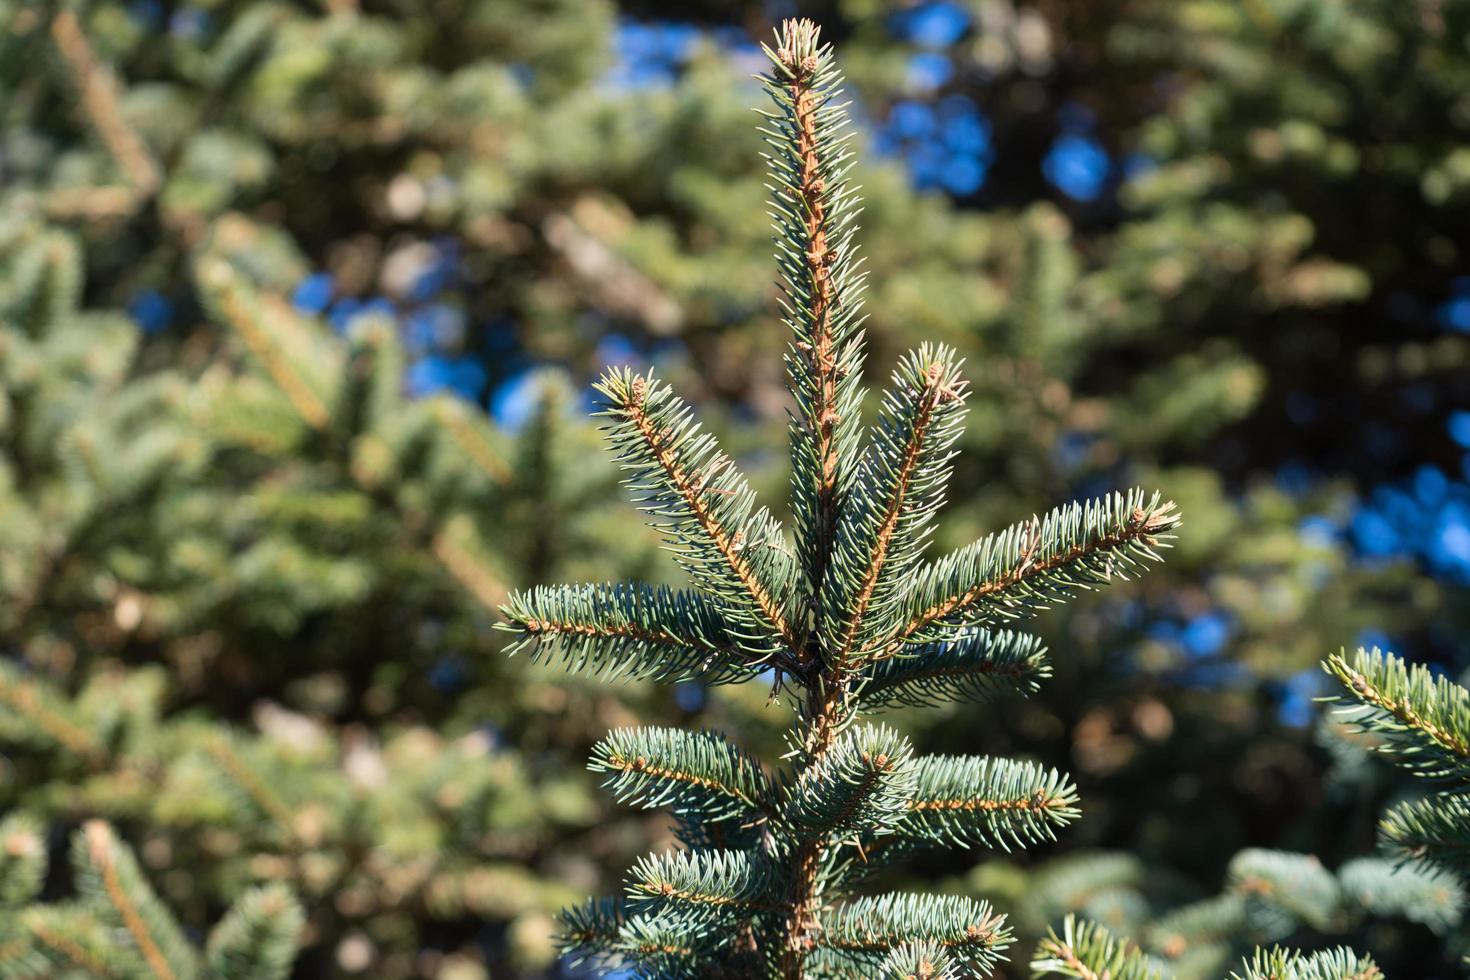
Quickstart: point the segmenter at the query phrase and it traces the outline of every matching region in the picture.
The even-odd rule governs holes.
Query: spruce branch
[[[499,574],[491,568],[484,550],[484,544],[472,518],[460,512],[447,518],[434,534],[428,545],[431,553],[469,595],[487,609],[498,610],[507,596],[507,589]]]
[[[769,657],[782,648],[794,649],[796,636],[782,597],[795,579],[779,525],[764,508],[755,511],[755,495],[727,455],[720,452],[712,434],[701,431],[687,406],[666,385],[624,369],[607,372],[597,387],[608,403],[604,414],[614,420],[608,431],[614,450],[630,476],[626,482],[652,520],[667,536],[672,551],[700,589],[722,607],[743,647],[759,657]]]
[[[1270,950],[1257,950],[1249,960],[1243,961],[1240,970],[1231,973],[1229,980],[1382,980],[1383,974],[1370,957],[1362,956],[1347,948],[1338,948],[1306,954],[1277,947]]]
[[[627,905],[639,913],[651,912],[669,922],[678,921],[687,934],[704,937],[711,928],[735,928],[753,912],[772,910],[771,893],[774,882],[771,867],[742,851],[702,850],[646,856],[634,865],[627,882]]]
[[[630,966],[638,970],[638,975],[658,978],[687,976],[701,947],[698,942],[687,937],[677,923],[670,923],[659,917],[630,917],[621,899],[596,899],[562,912],[558,944],[573,966],[588,963],[603,967]]]
[[[304,912],[293,894],[281,884],[252,888],[238,899],[211,933],[205,950],[206,976],[212,980],[282,980],[289,974],[305,922]]]
[[[833,664],[841,669],[863,641],[881,642],[891,635],[901,614],[900,601],[909,573],[920,558],[949,479],[952,448],[963,428],[965,385],[958,373],[958,361],[952,348],[925,346],[901,359],[872,434],[872,442],[859,467],[852,495],[840,518],[830,566],[823,582],[823,606],[830,615],[823,641]]]
[[[1194,949],[1215,945],[1247,931],[1246,900],[1241,894],[1228,891],[1222,894],[1188,904],[1164,914],[1152,923],[1147,933],[1147,946],[1169,960],[1178,960]]]
[[[1350,660],[1344,650],[1327,658],[1322,667],[1345,687],[1347,696],[1339,697],[1337,715],[1352,731],[1367,733],[1379,741],[1372,748],[1387,755],[1394,763],[1422,777],[1454,783],[1446,791],[1392,806],[1380,821],[1380,840],[1390,855],[1430,872],[1443,871],[1456,876],[1470,875],[1470,794],[1463,791],[1470,778],[1470,690],[1434,674],[1424,666],[1407,664],[1391,653],[1360,648]]]
[[[512,475],[505,453],[482,414],[475,411],[461,399],[438,395],[428,402],[428,410],[450,436],[455,444],[467,458],[471,460],[492,484],[504,485],[510,482]]]
[[[155,194],[162,181],[160,168],[138,132],[127,122],[121,110],[121,94],[118,79],[97,56],[75,12],[62,9],[51,22],[52,38],[71,76],[87,118],[126,179],[123,186],[94,187],[79,191],[57,191],[48,195],[45,203],[48,211],[62,217],[77,214],[93,218],[117,218],[133,213]]]
[[[1229,887],[1244,898],[1246,921],[1261,934],[1274,938],[1285,936],[1295,929],[1298,922],[1304,922],[1319,930],[1326,928],[1340,901],[1339,884],[1334,876],[1315,856],[1248,847],[1236,854],[1231,861],[1226,875]]]
[[[694,676],[706,683],[726,683],[749,679],[759,665],[734,639],[718,604],[701,594],[645,585],[546,585],[516,594],[501,608],[507,627],[521,636],[512,649],[529,648],[535,660],[559,661],[570,670],[595,672],[611,677],[652,677],[657,680],[684,680]]]
[[[985,702],[1012,693],[1024,695],[1038,690],[1040,681],[1051,676],[1043,642],[1037,636],[1002,630],[975,630],[963,633],[951,641],[912,645],[901,649],[899,653],[868,668],[861,692],[863,704],[871,710],[904,706],[928,706],[943,701]]]
[[[657,980],[674,980],[691,974],[701,955],[720,948],[732,938],[726,935],[694,938],[688,936],[682,922],[669,922],[660,917],[639,916],[624,923],[615,947],[621,959],[634,969],[636,976],[653,978]]]
[[[916,789],[914,759],[909,741],[885,726],[863,726],[844,732],[829,751],[802,770],[790,786],[783,815],[798,834],[850,836],[893,828],[906,814]]]
[[[78,242],[72,234],[44,226],[28,225],[19,232],[3,236],[3,249],[10,254],[10,274],[0,286],[0,317],[24,328],[23,337],[9,332],[0,343],[7,369],[6,381],[24,390],[37,382],[45,358],[58,356],[63,342],[79,335],[81,331],[65,331],[61,325],[78,321],[84,263]]]
[[[763,818],[771,813],[773,789],[760,762],[713,731],[688,732],[670,728],[639,727],[613,730],[594,747],[589,769],[609,774],[604,784],[619,802],[649,808],[669,807],[677,813],[693,812],[710,821]]]
[[[122,980],[131,974],[118,961],[116,940],[89,911],[74,905],[38,905],[27,909],[21,918],[22,932],[32,940],[27,948],[14,950],[10,975],[29,979],[53,976],[59,970],[67,977],[75,973],[97,980]]]
[[[576,906],[563,909],[559,916],[560,930],[557,936],[557,945],[568,958],[570,965],[577,966],[590,961],[603,965],[616,956],[616,945],[626,920],[622,898],[595,898]]]
[[[895,947],[916,943],[932,943],[941,947],[966,968],[978,974],[988,974],[1003,957],[1003,951],[1015,941],[1004,916],[996,915],[988,903],[959,896],[940,896],[894,893],[856,899],[831,911],[816,941],[824,965],[871,968],[878,966]]]
[[[336,396],[331,380],[340,376],[340,354],[316,341],[309,328],[280,297],[264,295],[254,289],[228,259],[207,252],[196,261],[196,276],[203,298],[218,316],[238,332],[245,344],[290,401],[302,420],[313,429],[324,430],[332,420],[331,405]]]
[[[1343,893],[1369,914],[1385,918],[1401,918],[1421,923],[1437,934],[1444,935],[1463,921],[1466,898],[1465,888],[1457,877],[1444,873],[1440,868],[1422,861],[1391,861],[1378,858],[1359,858],[1345,864],[1337,871]]]
[[[960,980],[965,975],[961,966],[943,945],[931,940],[912,943],[905,943],[894,948],[879,966],[878,980]]]
[[[1368,732],[1385,740],[1379,750],[1393,757],[1395,763],[1424,777],[1470,779],[1470,691],[1420,665],[1407,665],[1402,659],[1374,648],[1371,652],[1360,648],[1350,662],[1344,651],[1329,657],[1323,668],[1347,688],[1351,701],[1358,702],[1337,709],[1340,718],[1360,731]]]
[[[676,681],[696,677],[709,684],[748,680],[760,666],[729,626],[720,605],[703,594],[642,585],[588,585],[539,587],[513,594],[502,610],[507,627],[520,636],[511,652],[528,647],[536,660],[559,662],[570,670],[596,673],[608,677],[651,678],[663,681]]]
[[[140,870],[133,853],[102,820],[90,820],[75,834],[71,856],[78,890],[77,900],[54,904],[36,904],[0,915],[0,977],[39,978],[82,976],[98,978],[176,980],[281,980],[289,973],[298,950],[305,914],[291,892],[282,885],[270,885],[246,891],[214,930],[203,957],[185,939],[182,928],[160,902]]]
[[[27,813],[15,812],[0,819],[0,915],[10,915],[9,909],[32,901],[41,890],[47,867],[47,853],[41,824]]]
[[[914,793],[906,803],[908,814],[896,830],[902,835],[962,847],[978,844],[1009,850],[1055,839],[1056,832],[1079,816],[1077,791],[1065,773],[1034,764],[988,756],[922,756],[917,762]]]
[[[8,663],[0,662],[0,727],[8,736],[36,744],[56,747],[78,758],[90,766],[100,766],[107,757],[107,750],[94,731],[77,713],[75,707],[50,684],[40,679],[24,677],[17,668]]]
[[[201,736],[202,750],[211,763],[240,793],[247,805],[256,809],[289,840],[295,837],[293,811],[275,790],[241,754],[238,740],[227,732],[209,731]]]
[[[1027,617],[1036,609],[1061,601],[1077,590],[1126,577],[1145,561],[1160,559],[1157,549],[1165,546],[1179,520],[1174,503],[1137,489],[1055,509],[1042,518],[1016,524],[920,569],[905,601],[909,611],[897,634],[900,641],[941,640],[953,637],[958,631]]]
[[[179,980],[193,976],[197,971],[197,957],[171,916],[162,906],[139,869],[130,849],[116,840],[110,827],[101,820],[91,820],[76,834],[73,849],[73,862],[83,900],[96,909],[100,919],[125,938],[126,949],[141,958],[149,975],[159,980]]]
[[[964,414],[965,387],[954,350],[926,344],[899,361],[865,450],[860,443],[862,342],[857,299],[863,283],[853,248],[858,200],[846,179],[850,158],[833,54],[808,20],[789,20],[778,31],[765,84],[775,104],[766,124],[782,307],[793,338],[786,360],[795,407],[790,427],[796,557],[729,458],[665,384],[627,370],[610,370],[599,382],[609,438],[635,495],[692,581],[694,593],[654,593],[641,586],[569,586],[515,595],[503,612],[523,645],[583,668],[665,679],[740,680],[772,667],[775,687],[801,690],[788,768],[774,778],[718,736],[658,729],[615,731],[594,752],[592,766],[625,803],[675,808],[681,852],[647,860],[635,869],[628,901],[593,903],[567,914],[565,946],[577,956],[625,964],[640,976],[734,975],[803,978],[985,974],[1011,938],[989,907],[961,900],[889,895],[843,904],[861,880],[903,855],[933,844],[1020,846],[1048,839],[1077,816],[1076,790],[1064,774],[1035,765],[976,757],[915,758],[908,741],[884,726],[856,724],[863,710],[1029,692],[1049,671],[1037,639],[988,628],[1155,560],[1178,521],[1173,505],[1139,490],[1061,509],[923,566]],[[757,884],[731,855],[768,863],[773,880]]]
[[[1031,964],[1032,977],[1067,977],[1079,980],[1160,980],[1161,971],[1138,947],[1115,937],[1106,929],[1095,923],[1080,920],[1069,914],[1064,921],[1062,935],[1051,930],[1040,944]]]
[[[590,959],[598,959],[613,955],[618,935],[628,918],[623,912],[623,903],[621,898],[594,898],[568,908],[563,908],[559,918],[560,929],[557,933],[557,945],[575,967]]]
[[[864,285],[854,241],[861,201],[848,178],[852,156],[845,103],[836,102],[842,81],[831,46],[821,44],[819,28],[810,20],[786,20],[777,32],[775,49],[762,45],[773,67],[761,80],[775,106],[760,131],[772,151],[766,154],[784,318],[794,338],[785,359],[797,410],[790,426],[793,498],[798,553],[807,576],[818,624],[825,623],[829,612],[821,604],[821,592],[836,534],[840,507],[851,485],[859,435],[860,382],[863,360],[860,295]]]
[[[431,553],[472,598],[493,611],[507,598],[503,578],[490,560],[474,520],[461,510],[437,511],[431,519],[396,489],[395,452],[389,442],[423,442],[435,456],[451,446],[459,450],[456,459],[471,464],[454,468],[494,488],[503,487],[509,474],[503,451],[484,422],[475,421],[463,406],[443,396],[406,408],[401,391],[402,351],[389,330],[366,329],[351,351],[325,334],[319,325],[293,311],[283,298],[257,287],[230,256],[249,248],[260,236],[259,229],[235,214],[216,222],[210,244],[195,260],[197,278],[205,304],[238,334],[306,432],[352,436],[352,455],[344,469],[360,489],[396,506],[410,530],[421,530]],[[369,425],[364,431],[335,432],[359,420]],[[355,411],[354,395],[362,410]]]
[[[1420,859],[1459,875],[1470,875],[1470,794],[1448,794],[1431,796],[1391,807],[1380,821],[1379,831],[1381,841],[1390,853],[1405,859]]]

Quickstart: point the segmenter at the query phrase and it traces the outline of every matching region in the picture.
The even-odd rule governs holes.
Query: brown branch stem
[[[94,819],[85,825],[84,831],[92,860],[98,868],[109,900],[119,913],[125,926],[153,974],[161,980],[175,980],[175,973],[148,929],[139,911],[128,895],[120,880],[113,858],[114,837],[105,823]]]
[[[830,273],[836,258],[827,237],[826,190],[819,151],[816,116],[820,100],[811,87],[815,66],[811,57],[800,61],[790,48],[782,48],[785,64],[792,73],[789,84],[795,125],[799,171],[797,192],[805,212],[806,249],[804,254],[810,304],[810,343],[800,346],[808,356],[816,382],[813,416],[805,420],[814,436],[818,486],[815,493],[817,544],[815,551],[817,567],[812,570],[814,590],[818,594],[835,537],[837,518],[837,482],[839,462],[836,442],[838,374],[832,329],[832,313],[837,301]]]

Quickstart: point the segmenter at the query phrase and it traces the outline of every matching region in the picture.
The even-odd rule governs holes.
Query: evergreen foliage
[[[1180,905],[1166,912],[1148,911],[1143,868],[1124,856],[1065,861],[1040,883],[1038,914],[1046,916],[1050,907],[1085,907],[1089,914],[1116,920],[1120,909],[1139,926],[1140,947],[1123,946],[1092,922],[1075,926],[1069,914],[1064,938],[1048,937],[1033,967],[1045,975],[1083,976],[1164,969],[1179,977],[1217,975],[1222,963],[1252,945],[1276,942],[1302,931],[1323,935],[1343,934],[1368,919],[1396,919],[1420,925],[1459,946],[1466,901],[1463,854],[1470,825],[1463,820],[1469,691],[1449,679],[1375,648],[1330,656],[1323,668],[1344,687],[1336,714],[1350,731],[1369,737],[1371,747],[1411,773],[1439,784],[1438,792],[1392,805],[1380,823],[1380,836],[1389,858],[1358,858],[1344,864],[1335,875],[1313,856],[1256,849],[1243,850],[1231,861],[1226,890],[1219,896]],[[1231,977],[1381,977],[1377,965],[1345,948],[1309,954],[1274,947],[1257,949]]]
[[[1105,929],[1094,923],[1079,922],[1069,915],[1066,919],[1060,936],[1053,932],[1041,944],[1031,965],[1034,975],[1071,977],[1090,980],[1106,977],[1122,980],[1158,980],[1160,972],[1137,948],[1119,941]]]
[[[1466,896],[1463,885],[1424,862],[1367,857],[1348,860],[1333,873],[1315,856],[1275,850],[1245,849],[1231,859],[1222,891],[1204,896],[1128,854],[1080,854],[1053,859],[1029,879],[1029,890],[1017,910],[1017,927],[1026,932],[1043,931],[1064,914],[1077,917],[1077,930],[1094,929],[1106,922],[1108,929],[1133,938],[1119,945],[1136,951],[1150,969],[1178,980],[1205,980],[1223,975],[1232,964],[1279,943],[1309,942],[1320,936],[1337,941],[1366,934],[1386,937],[1390,926],[1408,933],[1404,941],[1423,941],[1422,925],[1438,941],[1453,944],[1464,919]],[[1042,946],[1057,942],[1053,935]]]
[[[300,942],[304,918],[300,903],[282,886],[267,886],[245,892],[210,933],[203,955],[188,941],[179,923],[158,899],[131,850],[117,839],[110,825],[98,820],[88,821],[72,838],[71,859],[78,890],[77,900],[58,904],[36,904],[46,852],[33,828],[22,827],[8,819],[4,841],[7,854],[27,862],[26,883],[7,873],[4,918],[0,935],[0,976],[17,980],[39,980],[56,977],[118,977],[145,980],[278,980],[287,976]]]
[[[564,765],[644,702],[647,686],[556,685],[495,656],[484,627],[507,587],[542,581],[664,577],[625,522],[602,507],[610,472],[589,459],[587,433],[557,408],[577,398],[540,360],[584,368],[624,337],[688,398],[765,498],[786,475],[753,452],[766,423],[784,425],[763,265],[768,247],[740,47],[721,32],[771,16],[763,5],[474,0],[413,4],[0,0],[0,648],[47,725],[0,720],[0,813],[35,824],[56,868],[79,820],[108,816],[152,871],[166,842],[172,867],[153,882],[195,938],[259,880],[288,881],[311,909],[302,976],[535,974],[549,963],[544,912],[625,863],[632,838]],[[1083,913],[1151,943],[1147,920],[1187,907],[1199,922],[1245,923],[1236,885],[1203,899],[1244,841],[1320,849],[1340,886],[1333,927],[1361,928],[1393,975],[1422,973],[1440,944],[1359,908],[1404,886],[1428,922],[1455,920],[1452,879],[1412,863],[1371,889],[1350,889],[1348,870],[1394,774],[1382,766],[1309,809],[1319,771],[1311,730],[1277,722],[1317,693],[1296,674],[1344,636],[1386,630],[1407,656],[1464,662],[1448,588],[1422,574],[1464,571],[1461,458],[1443,417],[1466,403],[1464,53],[1462,12],[1435,2],[1104,4],[837,2],[825,6],[874,149],[850,174],[863,185],[872,362],[928,338],[983,352],[945,513],[927,548],[943,555],[1051,497],[1140,482],[1167,486],[1191,517],[1190,533],[1161,574],[1006,632],[990,627],[874,664],[862,692],[864,711],[1034,692],[1023,706],[883,715],[927,750],[960,753],[1022,731],[1038,758],[1071,759],[1090,817],[1064,840],[1146,854],[1148,883],[1098,888]],[[458,249],[464,336],[447,353],[544,396],[518,434],[499,430],[458,400],[399,398],[444,367],[381,308],[417,303],[402,266],[447,241]],[[699,653],[675,716],[774,745],[754,683],[703,702],[699,686],[763,671]],[[667,86],[616,82],[642,18],[713,18],[723,27],[651,26],[686,39]],[[916,195],[908,185],[971,124],[986,144],[980,191]],[[1082,121],[1104,162],[1098,199],[1074,199],[1041,163]],[[1453,838],[1466,818],[1455,794],[1401,807],[1410,845]],[[765,826],[688,815],[673,830],[688,847],[753,849]],[[948,47],[894,33],[938,10],[963,21]],[[925,153],[893,153],[891,135],[920,109],[937,129]],[[326,280],[325,321],[288,308],[292,289]],[[1021,929],[1023,903],[988,893],[1026,945],[1065,909]],[[1420,478],[1359,514],[1354,494],[1417,472]],[[922,943],[896,953],[892,969],[949,968]],[[1354,550],[1421,555],[1424,568],[1356,564]],[[849,847],[833,873],[855,888],[876,871]],[[218,770],[220,756],[255,772],[256,797]],[[1265,940],[1203,933],[1190,953]],[[300,811],[307,849],[261,785]],[[949,65],[936,89],[915,80],[920,59]],[[915,878],[961,870],[950,858],[928,858]],[[872,527],[854,523],[846,539],[859,556]],[[1197,646],[1194,627],[1214,622],[1224,638]],[[877,456],[863,478],[879,486],[889,463]],[[895,860],[927,843],[885,843]]]
[[[1384,975],[1371,959],[1342,948],[1308,954],[1278,949],[1259,952],[1242,965],[1241,971],[1231,973],[1231,980],[1347,980],[1377,980]]]
[[[560,465],[578,446],[563,417],[569,396],[559,378],[547,375],[533,423],[511,437],[448,396],[408,400],[401,387],[403,352],[392,325],[365,319],[348,339],[290,308],[279,292],[301,262],[285,240],[236,214],[203,232],[193,256],[201,305],[218,319],[225,347],[201,370],[148,368],[138,329],[125,318],[81,305],[82,258],[74,235],[10,214],[0,268],[0,404],[4,404],[0,507],[8,533],[0,552],[0,633],[14,655],[0,662],[0,748],[9,777],[2,792],[11,841],[0,896],[89,949],[91,921],[70,905],[37,907],[31,900],[48,851],[28,848],[97,813],[145,834],[144,853],[189,870],[164,876],[165,897],[192,932],[223,916],[203,955],[180,942],[167,914],[138,907],[160,923],[159,955],[175,975],[284,976],[307,938],[302,969],[319,970],[356,935],[388,975],[406,972],[430,928],[472,935],[483,921],[525,921],[514,958],[523,966],[550,958],[545,914],[572,893],[527,867],[543,844],[524,830],[527,807],[559,809],[570,827],[589,819],[586,799],[554,772],[536,773],[462,720],[437,730],[410,714],[374,739],[361,722],[446,698],[423,681],[450,643],[485,624],[513,568],[586,566],[579,553],[615,526],[575,500],[612,483],[609,469]],[[342,638],[395,646],[406,662],[352,662]],[[534,732],[535,715],[503,702],[480,716]],[[311,658],[280,656],[279,636],[321,636]],[[262,694],[215,718],[198,709],[229,704],[237,687]],[[300,915],[286,888],[308,900],[310,931],[291,924]],[[532,501],[545,526],[516,533]],[[372,709],[348,706],[346,684],[356,685]],[[95,891],[96,877],[78,872],[77,888]],[[416,664],[415,687],[395,673]]]
[[[1470,691],[1422,665],[1409,665],[1391,653],[1360,649],[1350,659],[1345,651],[1328,658],[1323,668],[1344,686],[1346,694],[1338,697],[1340,718],[1377,741],[1375,748],[1396,765],[1439,785],[1430,795],[1394,805],[1380,821],[1380,839],[1387,850],[1400,861],[1422,862],[1445,873],[1457,891],[1470,866],[1464,856],[1470,840],[1470,807],[1466,791],[1470,775]]]
[[[684,403],[653,376],[612,369],[599,384],[609,437],[633,493],[691,580],[692,593],[662,593],[636,586],[577,586],[518,593],[503,609],[521,647],[586,671],[729,680],[769,676],[773,698],[790,699],[800,712],[789,737],[788,766],[775,776],[717,735],[656,729],[615,732],[593,755],[621,800],[676,809],[691,849],[647,858],[633,869],[623,901],[596,900],[565,914],[564,943],[574,958],[624,964],[640,976],[867,976],[904,969],[914,958],[961,975],[987,975],[1013,939],[1003,917],[971,899],[895,893],[853,897],[845,871],[856,862],[868,873],[909,848],[941,845],[1023,847],[1051,839],[1078,815],[1076,789],[1055,769],[981,756],[916,757],[908,740],[890,727],[859,722],[869,708],[902,699],[925,704],[991,690],[1011,677],[1022,690],[1040,674],[1039,647],[990,628],[1138,570],[1166,545],[1179,521],[1172,503],[1139,490],[1056,509],[930,563],[924,557],[964,413],[966,386],[951,348],[926,345],[901,360],[864,446],[859,380],[864,351],[859,298],[864,283],[851,241],[859,202],[851,185],[839,75],[812,22],[792,19],[778,30],[764,82],[775,106],[762,129],[771,145],[772,207],[790,345],[786,357],[794,408],[791,420],[793,541]],[[755,838],[735,853],[708,846],[728,828]],[[936,945],[946,953],[939,967],[927,958]]]
[[[1078,921],[1068,915],[1061,935],[1052,932],[1043,942],[1031,964],[1034,977],[1068,977],[1080,980],[1162,980],[1173,975],[1135,945],[1117,939],[1107,930],[1094,923]],[[1229,974],[1230,980],[1378,980],[1384,975],[1369,957],[1362,956],[1345,947],[1309,953],[1274,947],[1268,950],[1258,949]]]

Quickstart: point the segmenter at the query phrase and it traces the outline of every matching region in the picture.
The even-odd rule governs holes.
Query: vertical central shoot
[[[803,611],[808,630],[806,648],[798,652],[801,663],[810,669],[823,659],[819,641],[828,616],[820,591],[834,547],[841,504],[848,488],[859,435],[860,382],[863,360],[859,295],[864,287],[852,243],[861,204],[846,178],[852,162],[845,104],[837,102],[841,80],[830,47],[821,47],[818,28],[809,20],[786,21],[777,37],[777,49],[764,48],[774,67],[762,80],[775,106],[761,132],[767,142],[771,197],[784,320],[793,338],[785,359],[797,411],[790,425],[797,549],[808,588],[809,607]]]

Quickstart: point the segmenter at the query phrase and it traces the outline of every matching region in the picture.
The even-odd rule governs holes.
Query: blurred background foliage
[[[494,610],[508,586],[563,579],[668,578],[671,569],[615,490],[617,474],[598,446],[587,382],[605,363],[652,363],[696,404],[773,501],[785,493],[783,380],[757,134],[756,40],[792,12],[816,17],[839,49],[861,131],[872,365],[930,338],[967,353],[974,407],[941,550],[1061,501],[1135,483],[1166,487],[1187,521],[1163,572],[1043,618],[1057,674],[1031,702],[894,719],[924,750],[1022,754],[1072,770],[1086,818],[1038,859],[912,867],[913,876],[1013,906],[1026,943],[1074,908],[1140,936],[1147,922],[1182,976],[1206,975],[1230,936],[1185,942],[1163,917],[1198,900],[1254,895],[1240,941],[1355,942],[1395,976],[1449,975],[1460,891],[1417,917],[1352,899],[1382,806],[1408,790],[1318,716],[1324,653],[1373,642],[1456,675],[1470,664],[1470,33],[1470,6],[1443,0],[832,0],[823,3],[558,0],[0,0],[0,806],[39,820],[56,868],[84,820],[109,818],[190,934],[199,934],[251,885],[286,882],[308,916],[298,976],[559,977],[547,932],[555,907],[607,886],[667,823],[615,812],[581,764],[605,729],[636,720],[719,727],[773,750],[787,716],[762,693],[579,683],[500,655]],[[1318,882],[1314,907],[1262,912],[1249,866],[1273,849],[1317,856],[1269,873]],[[67,894],[67,875],[48,874],[48,898]]]

